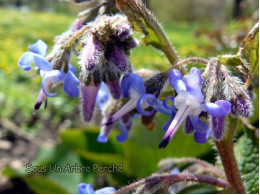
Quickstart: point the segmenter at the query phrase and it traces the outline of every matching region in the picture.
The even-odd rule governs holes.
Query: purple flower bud
[[[212,117],[212,135],[215,141],[216,140],[221,140],[225,134],[225,116],[221,116],[223,117]]]
[[[112,95],[114,99],[119,99],[121,96],[121,91],[119,79],[116,80],[112,82],[111,81],[107,81],[107,83],[106,83],[108,86],[110,90],[111,94]]]
[[[239,97],[231,100],[232,108],[231,113],[236,116],[239,116],[248,117],[252,115],[253,107],[253,106],[251,101],[247,99],[242,97],[240,99]]]
[[[118,25],[117,27],[116,25],[115,34],[120,40],[124,40],[125,39],[129,36],[131,32],[130,30],[130,26],[128,25]]]
[[[72,25],[70,29],[73,31],[77,31],[81,29],[84,25],[83,26],[82,22],[80,18],[77,18],[76,20]]]
[[[95,103],[97,95],[99,88],[99,86],[94,86],[96,85],[91,84],[88,86],[82,85],[81,83],[81,90],[83,105],[83,116],[85,121],[87,122],[91,120],[93,113],[95,105]]]
[[[100,42],[94,41],[92,36],[91,36],[87,38],[86,43],[83,47],[80,58],[81,58],[80,64],[81,64],[83,70],[86,69],[89,71],[91,71],[95,68],[97,68],[98,64],[101,63],[103,54],[104,47],[103,46]]]
[[[130,67],[130,62],[129,62],[127,57],[123,51],[117,48],[114,48],[116,49],[112,52],[110,54],[108,58],[109,62],[113,64],[121,73],[122,71],[122,73],[127,71],[128,67],[129,65]]]

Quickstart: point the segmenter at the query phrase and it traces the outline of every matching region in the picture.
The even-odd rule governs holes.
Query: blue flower
[[[106,187],[95,191],[92,186],[91,184],[86,184],[82,183],[78,185],[78,188],[79,194],[111,194],[115,192],[116,190],[115,188],[111,187]]]
[[[190,122],[189,127],[195,129],[194,136],[196,143],[205,143],[209,136],[210,132],[210,128],[203,121],[199,119],[199,115],[203,112],[207,112],[213,117],[218,119],[222,118],[231,111],[231,105],[229,101],[220,100],[214,103],[204,103],[204,97],[201,91],[200,87],[202,83],[202,78],[200,73],[197,68],[193,67],[190,71],[190,75],[185,75],[182,81],[182,75],[180,71],[176,69],[172,70],[169,74],[169,83],[171,87],[173,87],[178,94],[174,100],[174,105],[178,111],[177,112],[174,118],[171,122],[163,139],[159,146],[165,148],[169,142],[172,138],[180,126],[184,121],[186,119],[190,120],[191,124]],[[218,133],[224,134],[222,131]]]
[[[76,97],[79,95],[79,91],[78,87],[79,81],[76,76],[76,69],[71,65],[69,65],[69,70],[66,74],[62,71],[58,70],[53,70],[52,67],[51,63],[46,59],[46,55],[48,47],[42,40],[38,40],[37,42],[29,46],[29,52],[25,52],[20,58],[18,62],[19,66],[26,71],[32,70],[31,69],[31,64],[32,62],[39,68],[40,74],[43,78],[41,84],[42,88],[36,102],[35,109],[39,109],[40,106],[43,101],[46,97],[46,96],[51,97],[56,97],[58,93],[51,93],[49,92],[53,86],[53,85],[61,83],[64,83],[63,88],[66,93],[72,97]]]
[[[111,106],[108,103],[110,99],[111,100],[112,97],[110,96],[108,87],[102,82],[96,99],[96,104],[102,112],[103,118],[102,123],[106,123],[107,121],[111,116],[105,113],[105,110],[107,106]],[[118,123],[119,129],[121,133],[116,138],[118,142],[125,142],[128,137],[128,133],[131,129],[132,125],[132,116],[128,113],[127,113],[121,117],[118,121]],[[109,135],[114,125],[114,122],[113,124],[107,125],[103,125],[101,126],[100,133],[97,139],[98,142],[102,143],[106,143]],[[112,100],[115,101],[117,100]]]
[[[190,70],[191,75],[185,75],[182,81],[182,75],[180,71],[176,69],[172,70],[169,74],[169,83],[171,87],[173,87],[178,94],[175,98],[171,97],[167,97],[163,102],[159,101],[154,95],[148,94],[142,96],[138,101],[137,105],[137,109],[142,115],[147,116],[152,115],[156,111],[166,114],[171,116],[170,120],[164,125],[163,129],[167,130],[165,135],[159,147],[166,147],[178,129],[186,118],[185,132],[190,133],[195,129],[194,136],[196,143],[205,143],[210,135],[210,128],[203,121],[199,119],[199,115],[203,112],[207,112],[215,119],[216,123],[220,128],[215,128],[212,130],[218,129],[220,132],[213,132],[214,139],[218,134],[224,135],[224,130],[220,123],[223,122],[223,117],[231,111],[231,105],[228,101],[220,100],[214,103],[204,103],[204,97],[201,91],[200,86],[202,83],[202,79],[200,73],[198,69],[194,67]],[[154,109],[150,111],[145,111],[148,107],[152,107]],[[168,104],[169,99],[172,103],[172,105]],[[177,108],[177,113],[174,112]],[[222,127],[222,131],[220,130]]]

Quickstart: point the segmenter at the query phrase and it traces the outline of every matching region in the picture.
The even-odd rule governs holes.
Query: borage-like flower
[[[194,136],[196,143],[205,143],[209,137],[210,131],[209,126],[199,119],[199,116],[203,111],[208,113],[219,120],[231,111],[231,105],[228,101],[220,100],[214,103],[204,103],[204,97],[202,93],[200,88],[202,81],[201,74],[197,68],[193,67],[190,72],[190,75],[185,75],[183,81],[182,78],[181,72],[176,69],[172,70],[169,74],[169,83],[175,90],[178,94],[173,102],[175,106],[178,111],[175,116],[170,125],[159,147],[166,147],[169,142],[185,119],[187,118],[192,122],[188,125],[190,129],[195,129]],[[224,128],[222,132],[217,132],[224,135]],[[214,131],[213,134],[217,134]]]
[[[18,62],[19,66],[26,71],[31,70],[31,63],[33,62],[39,69],[40,75],[43,77],[41,86],[43,86],[39,93],[35,106],[35,110],[39,109],[43,101],[48,97],[53,97],[57,96],[57,93],[49,93],[54,84],[64,83],[63,89],[66,93],[72,97],[77,97],[79,93],[78,86],[79,82],[76,76],[76,69],[71,65],[69,65],[69,72],[65,73],[59,70],[53,70],[51,65],[49,61],[45,58],[47,51],[48,47],[46,43],[39,39],[37,42],[29,46],[29,52],[25,52],[20,58]]]
[[[109,91],[107,86],[102,82],[99,90],[98,93],[96,101],[96,105],[98,106],[102,113],[103,119],[101,123],[106,123],[111,116],[109,112],[108,114],[108,110],[111,111],[111,107],[113,107],[113,105],[119,105],[122,100],[123,99],[117,100],[115,100],[110,96]],[[128,134],[132,127],[132,121],[133,115],[129,113],[127,113],[120,118],[119,118],[118,122],[118,126],[121,133],[116,138],[118,142],[124,142],[128,138]],[[113,124],[107,125],[102,125],[100,131],[100,133],[97,139],[98,142],[102,143],[106,143],[109,135],[111,131],[114,126],[114,122]]]
[[[182,75],[180,71],[176,69],[172,70],[169,74],[169,83],[171,87],[173,87],[178,94],[175,98],[169,97],[164,100],[164,107],[173,110],[174,106],[178,110],[176,114],[172,114],[172,118],[164,127],[165,130],[167,126],[167,131],[159,147],[166,147],[178,129],[186,118],[185,133],[192,133],[195,128],[194,136],[196,143],[205,143],[210,135],[210,130],[207,124],[198,118],[201,112],[207,112],[211,115],[216,119],[216,125],[220,126],[224,126],[224,116],[231,112],[231,105],[228,101],[220,100],[214,103],[205,103],[203,95],[200,88],[202,81],[201,75],[198,69],[194,67],[190,70],[191,75],[185,75],[182,81]],[[214,138],[218,135],[217,137],[223,137],[224,133],[224,128],[214,128],[212,133]],[[167,104],[168,98],[174,103],[173,107]],[[142,105],[141,101],[145,96],[140,98],[138,108]],[[139,109],[140,114],[145,114],[141,111],[144,109]],[[215,132],[215,129],[221,130],[219,132]]]
[[[116,190],[116,189],[112,187],[108,187],[102,188],[98,190],[95,191],[91,184],[86,184],[82,183],[78,185],[78,188],[79,194],[113,194]]]

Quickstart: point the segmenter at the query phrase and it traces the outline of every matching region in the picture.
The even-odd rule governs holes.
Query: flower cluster
[[[166,147],[180,126],[186,118],[185,132],[190,133],[194,131],[194,138],[197,143],[205,143],[210,135],[210,129],[207,124],[200,119],[200,115],[202,112],[206,112],[217,119],[219,122],[215,125],[221,125],[222,118],[231,111],[231,106],[230,102],[223,100],[219,100],[214,103],[205,103],[203,94],[200,87],[202,83],[201,75],[198,69],[194,67],[190,70],[190,75],[185,75],[182,81],[182,75],[180,71],[176,69],[172,70],[169,74],[169,83],[171,87],[173,87],[178,94],[175,98],[170,96],[163,101],[164,113],[166,108],[169,114],[171,109],[171,118],[169,122],[162,128],[167,130],[162,141],[158,147]],[[154,110],[149,112],[145,111],[145,105],[149,105],[158,111],[162,111],[157,107],[162,104],[154,96],[150,94],[146,94],[139,99],[138,103],[137,108],[140,113],[144,115],[149,115],[153,114]],[[224,135],[224,132],[211,132],[214,134],[219,134]],[[168,102],[170,99],[173,103],[173,105],[169,105]],[[175,108],[178,111],[175,114]]]
[[[108,85],[111,94],[114,99],[119,99],[121,95],[120,78],[122,74],[131,72],[131,65],[128,59],[131,49],[137,47],[137,41],[132,37],[132,33],[130,25],[125,17],[120,15],[114,16],[103,16],[99,18],[91,24],[91,29],[88,35],[83,40],[81,53],[79,62],[81,69],[80,79],[81,83],[81,90],[83,102],[83,113],[85,121],[90,121],[92,117],[96,98],[102,81]]]

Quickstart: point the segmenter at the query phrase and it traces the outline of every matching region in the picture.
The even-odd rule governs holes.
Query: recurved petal
[[[121,89],[122,93],[125,98],[129,98],[129,92],[131,84],[131,80],[130,76],[131,78],[130,74],[125,74],[122,79],[121,84]]]
[[[85,121],[87,122],[91,120],[93,113],[96,99],[99,88],[99,86],[95,86],[94,84],[89,84],[91,85],[86,86],[82,84],[81,85],[81,92],[83,103],[83,116]]]
[[[190,71],[190,75],[185,75],[184,78],[184,82],[186,86],[188,92],[189,91],[190,91],[198,87],[202,84],[202,78],[199,70],[195,67],[193,67]]]
[[[41,55],[42,56],[46,56],[46,55],[48,48],[47,44],[43,41],[42,41],[40,38],[37,42],[29,46],[29,50],[34,53],[37,54]]]
[[[34,54],[33,58],[34,60],[34,64],[41,70],[46,71],[50,71],[52,70],[52,66],[51,65],[46,59],[46,58],[38,54]]]
[[[139,75],[132,73],[130,73],[130,80],[131,78],[130,82],[131,86],[130,84],[130,90],[132,89],[140,95],[138,96],[144,95],[146,92],[146,90],[142,77],[139,76]]]
[[[218,117],[225,116],[225,115],[230,113],[231,111],[231,103],[227,101],[223,100],[220,100],[214,103],[206,103],[204,106],[207,112],[214,117]]]
[[[72,97],[78,97],[79,93],[79,89],[78,84],[79,86],[79,81],[77,77],[74,75],[72,71],[69,71],[66,75],[64,82],[63,88],[66,93]]]
[[[174,83],[178,80],[181,80],[182,79],[182,75],[180,71],[177,69],[172,69],[174,70],[170,71],[168,76],[169,78],[169,82],[170,86],[174,88],[175,87]]]
[[[57,70],[51,70],[53,71],[46,72],[45,75],[42,80],[41,85],[44,92],[46,96],[51,97],[56,97],[57,95],[57,93],[50,93],[49,91],[55,83],[56,84],[57,84],[64,81],[65,77],[65,73],[61,71]]]
[[[19,67],[20,67],[26,71],[28,71],[32,68],[31,67],[30,65],[33,60],[33,58],[34,54],[31,52],[25,52],[20,58],[18,62]]]

